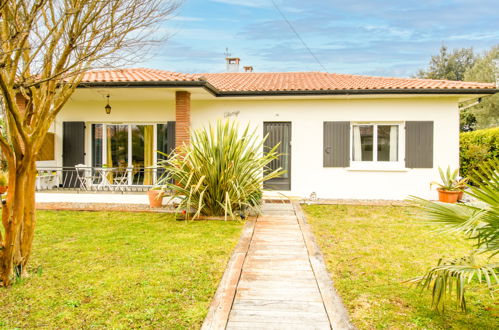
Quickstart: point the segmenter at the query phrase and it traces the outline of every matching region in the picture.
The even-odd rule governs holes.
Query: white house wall
[[[436,193],[429,190],[429,183],[433,180],[438,180],[438,166],[457,168],[459,163],[459,114],[456,99],[420,99],[362,99],[340,100],[238,100],[218,99],[214,101],[192,101],[192,128],[199,128],[211,121],[224,118],[225,114],[238,113],[237,119],[243,126],[248,123],[257,128],[257,132],[263,136],[263,121],[290,121],[292,125],[291,182],[291,192],[282,192],[292,196],[301,196],[308,197],[314,191],[319,198],[356,199],[404,199],[410,195],[416,195],[428,198],[434,198]],[[434,121],[434,169],[408,169],[401,171],[356,171],[345,168],[323,168],[323,121],[371,121],[375,122]]]
[[[220,98],[209,100],[191,100],[191,121],[193,130],[225,117],[229,113],[239,113],[230,117],[238,120],[243,127],[248,123],[257,129],[258,134],[263,135],[263,121],[290,121],[292,125],[291,191],[282,193],[293,196],[307,197],[314,191],[319,198],[360,199],[403,199],[412,194],[433,199],[436,193],[429,190],[429,181],[438,180],[438,166],[457,168],[459,163],[459,115],[456,98],[443,97],[425,98],[405,98],[379,99],[259,99],[255,98],[235,99]],[[360,171],[347,168],[323,168],[323,125],[323,121],[364,121],[381,122],[434,121],[434,169],[404,169],[400,171]],[[171,121],[175,120],[174,100],[170,98],[165,100],[143,101],[121,101],[111,99],[112,111],[110,115],[104,113],[104,101],[70,101],[58,117],[55,125],[56,135],[55,152],[57,160],[43,165],[62,166],[62,122],[69,121],[128,123],[151,123]],[[90,130],[88,126],[86,132],[86,163],[90,165]],[[140,91],[135,90],[137,98],[140,98]]]

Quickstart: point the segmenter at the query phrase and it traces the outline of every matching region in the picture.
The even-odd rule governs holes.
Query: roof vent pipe
[[[244,72],[253,72],[253,66],[244,66],[243,69],[244,67]]]

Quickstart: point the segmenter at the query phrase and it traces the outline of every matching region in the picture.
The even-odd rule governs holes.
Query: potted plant
[[[151,208],[159,208],[162,206],[162,202],[164,197],[164,194],[163,189],[162,191],[160,187],[154,187],[147,192],[149,200],[149,204]]]
[[[458,181],[458,170],[451,171],[449,166],[445,172],[439,167],[439,171],[440,177],[442,182],[433,182],[430,184],[430,188],[433,184],[438,186],[437,190],[439,195],[439,201],[447,203],[456,203],[458,200],[460,192],[461,194],[465,183],[458,183],[463,180]]]
[[[2,171],[0,171],[0,194],[4,194],[7,191],[8,187],[8,176],[6,172]]]

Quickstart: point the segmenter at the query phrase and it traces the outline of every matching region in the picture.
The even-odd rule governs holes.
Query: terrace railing
[[[73,191],[101,191],[124,192],[140,192],[149,190],[163,174],[163,170],[158,168],[128,167],[127,168],[119,167],[114,168],[108,167],[89,167],[82,165],[78,165],[73,167],[37,167],[36,191],[64,190]]]

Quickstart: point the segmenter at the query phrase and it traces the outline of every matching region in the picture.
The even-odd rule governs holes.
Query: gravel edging
[[[166,206],[159,208],[152,208],[145,204],[126,204],[104,203],[88,203],[66,202],[55,202],[53,203],[36,203],[36,210],[70,211],[106,211],[129,212],[139,212],[162,213],[174,213],[175,209],[172,207]]]
[[[297,203],[311,205],[353,205],[380,206],[411,206],[411,203],[409,201],[399,200],[377,200],[355,199],[326,199],[310,200],[305,199],[301,200],[294,201]]]

